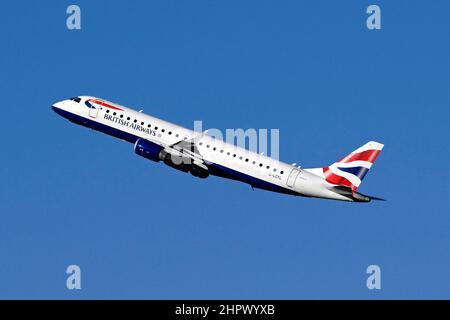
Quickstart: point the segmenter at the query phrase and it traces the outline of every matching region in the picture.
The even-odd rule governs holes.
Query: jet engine
[[[160,161],[160,157],[159,157],[161,150],[162,152],[163,147],[144,139],[138,139],[135,144],[135,153],[147,159],[158,162]]]

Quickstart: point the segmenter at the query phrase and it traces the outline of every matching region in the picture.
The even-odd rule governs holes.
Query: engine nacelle
[[[135,144],[135,153],[145,158],[156,162],[160,161],[160,157],[159,156],[163,148],[162,146],[156,144],[144,139],[138,139]]]

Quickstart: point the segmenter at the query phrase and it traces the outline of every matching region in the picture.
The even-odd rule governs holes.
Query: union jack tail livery
[[[349,187],[354,192],[358,189],[363,179],[379,155],[384,145],[374,141],[370,141],[340,160],[325,168],[323,170],[324,177],[328,183],[340,186]]]

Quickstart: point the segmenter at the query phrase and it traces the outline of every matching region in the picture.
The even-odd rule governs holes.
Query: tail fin
[[[345,186],[350,188],[354,191],[356,191],[360,185],[363,179],[377,158],[384,146],[383,144],[374,141],[370,141],[340,160],[327,167],[322,169],[325,178],[327,182],[340,186]]]

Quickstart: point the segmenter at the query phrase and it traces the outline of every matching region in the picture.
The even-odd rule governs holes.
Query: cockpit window
[[[81,101],[81,98],[77,97],[73,97],[69,99],[78,103],[82,102]]]

